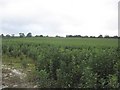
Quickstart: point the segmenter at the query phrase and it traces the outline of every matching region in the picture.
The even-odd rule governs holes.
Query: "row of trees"
[[[75,35],[66,35],[67,38],[72,37],[73,38],[74,37],[87,38],[119,38],[118,36],[114,36],[104,35],[106,36],[100,35],[96,37],[97,36],[89,36],[85,35],[87,36]],[[25,35],[24,33],[19,33],[19,37],[33,37],[32,35],[33,34],[29,32],[26,36]],[[3,35],[5,34],[1,34],[0,36],[4,37],[8,37],[8,38],[11,37],[15,37],[15,35],[14,34],[10,35],[8,34],[5,36]],[[37,37],[50,37],[47,35],[48,36],[38,35],[34,36]],[[56,35],[55,37],[62,37],[57,35]]]
[[[23,33],[19,33],[19,37],[28,37],[32,37],[32,33],[29,33],[25,36],[25,34]],[[1,34],[2,37],[14,37],[16,36],[14,34],[10,35],[8,34],[5,36],[3,35],[5,34]]]
[[[103,36],[104,35],[99,35],[98,37],[94,36],[89,36],[85,35],[87,36],[75,35],[66,35],[66,37],[75,37],[88,38],[118,38],[118,36],[111,36],[107,35]]]
[[[26,36],[25,35],[24,33],[19,33],[19,36],[20,37],[22,38],[23,37],[33,37],[32,35],[33,34],[29,32]],[[13,34],[9,35],[8,33],[7,35],[1,34],[0,36],[3,37],[8,37],[6,38],[13,37],[18,37],[18,36],[16,36]],[[41,35],[37,35],[34,37],[43,37],[45,36]],[[49,37],[48,35],[46,36],[45,37]]]

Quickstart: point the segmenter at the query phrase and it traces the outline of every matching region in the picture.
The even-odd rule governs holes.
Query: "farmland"
[[[58,88],[56,87],[63,88],[115,88],[119,87],[119,76],[120,58],[119,53],[120,49],[118,46],[118,41],[117,39],[105,38],[65,38],[45,37],[30,37],[28,38],[3,38],[2,41],[2,45],[3,61],[2,59],[3,64],[13,68],[13,66],[17,69],[23,69],[23,72],[27,74],[26,81],[30,82],[34,82],[34,84],[41,88]]]

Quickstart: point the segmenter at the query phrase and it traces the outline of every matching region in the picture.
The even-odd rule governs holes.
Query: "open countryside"
[[[3,74],[10,72],[14,75],[16,74],[17,70],[21,72],[19,78],[17,75],[16,77],[17,79],[9,77],[11,75],[5,76],[10,79],[8,81],[4,78],[3,82],[8,85],[6,86],[9,87],[27,87],[48,88],[118,88],[119,86],[118,69],[120,65],[120,57],[118,53],[119,53],[120,49],[118,46],[118,39],[114,38],[83,38],[63,37],[17,37],[9,38],[3,38],[2,41],[2,48],[3,58],[2,63],[3,61],[3,67],[8,67],[6,68],[8,69],[3,68]],[[16,70],[16,72],[12,72]],[[8,70],[9,67],[10,70]]]

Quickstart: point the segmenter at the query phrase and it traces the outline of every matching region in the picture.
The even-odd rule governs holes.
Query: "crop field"
[[[3,45],[4,43],[4,42],[9,44],[10,43],[17,43],[15,42],[20,43],[26,43],[41,44],[46,44],[58,46],[63,46],[78,47],[83,47],[81,46],[89,47],[93,47],[91,46],[98,47],[118,47],[118,40],[116,39],[109,39],[105,38],[107,39],[103,38],[105,39],[101,38],[60,38],[50,37],[52,38],[48,37],[42,37],[44,38],[40,37],[41,38],[37,37],[33,37],[31,38],[15,38],[3,39]]]
[[[70,38],[44,37],[28,37],[24,38],[3,38],[2,41],[2,54],[3,52],[2,60],[3,64],[9,66],[9,67],[13,67],[17,69],[23,69],[23,72],[27,74],[27,76],[25,80],[28,82],[32,82],[40,88],[117,88],[120,86],[119,83],[119,79],[120,73],[119,75],[120,61],[120,57],[119,53],[120,49],[118,46],[118,39],[109,38]]]

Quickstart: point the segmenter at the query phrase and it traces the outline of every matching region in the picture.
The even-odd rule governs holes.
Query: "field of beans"
[[[118,88],[120,85],[119,86],[120,79],[119,81],[120,72],[119,74],[120,62],[120,57],[119,53],[120,49],[118,46],[118,41],[117,39],[97,38],[64,38],[36,37],[31,37],[29,38],[3,38],[2,41],[2,48],[3,58],[2,62],[7,65],[9,61],[13,67],[14,66],[21,69],[21,67],[25,70],[29,69],[32,71],[28,73],[28,78],[27,78],[29,82],[33,82],[38,85],[39,88]],[[9,58],[14,58],[13,60]]]

